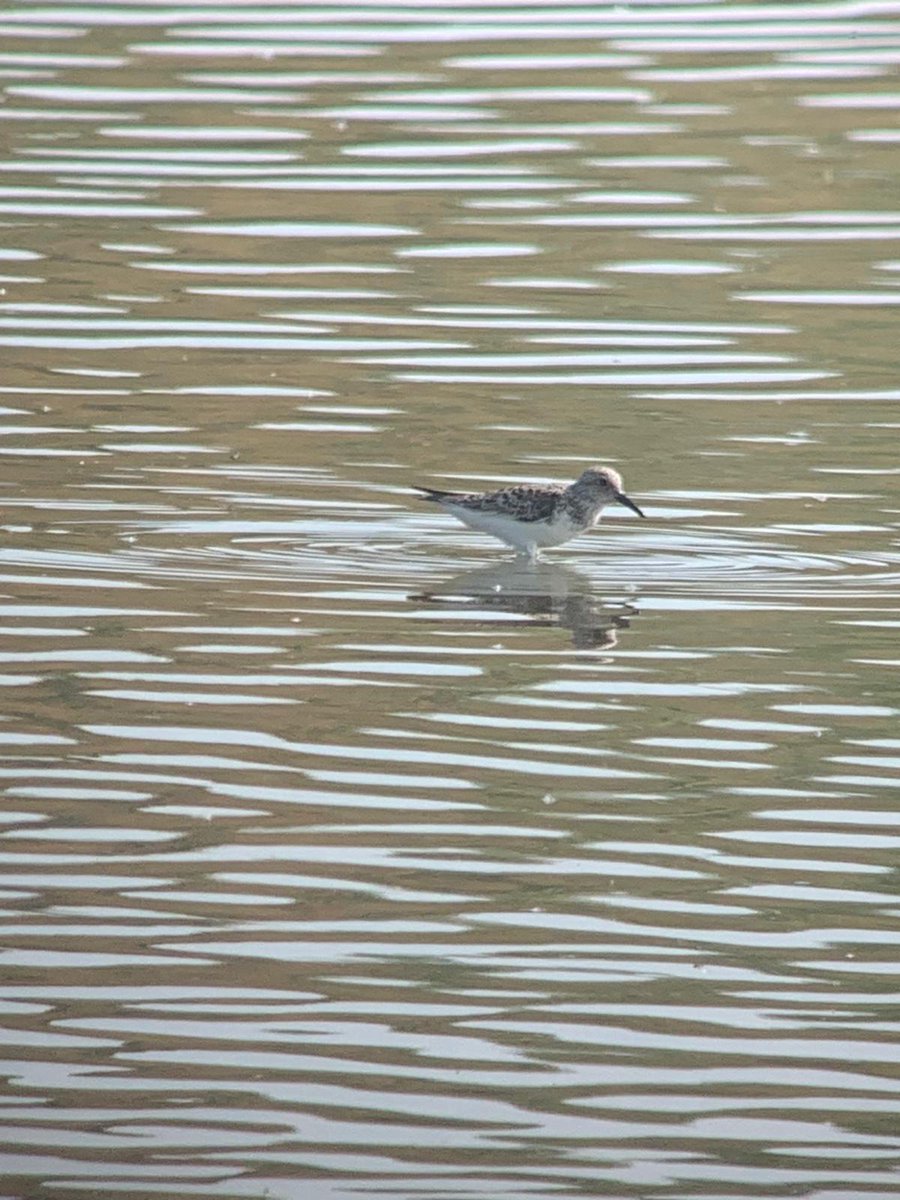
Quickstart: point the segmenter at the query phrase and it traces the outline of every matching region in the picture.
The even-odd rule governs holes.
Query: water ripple
[[[0,155],[3,522],[0,550],[0,753],[6,1132],[0,1143],[4,1191],[293,1196],[606,1194],[894,1196],[897,1165],[894,1002],[896,966],[897,631],[900,627],[895,378],[896,214],[888,166],[898,37],[891,4],[636,5],[364,2],[337,7],[72,5],[10,9],[2,23],[6,146]],[[409,483],[485,490],[528,479],[566,481],[597,460],[620,468],[648,519],[608,510],[601,525],[529,566],[415,497]]]

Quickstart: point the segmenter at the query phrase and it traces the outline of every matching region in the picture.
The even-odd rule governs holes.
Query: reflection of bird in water
[[[624,505],[643,518],[644,512],[624,493],[622,477],[610,467],[589,467],[569,486],[528,484],[513,486],[487,493],[465,493],[418,487],[425,499],[435,502],[470,527],[492,535],[516,550],[517,554],[534,560],[540,548],[560,545],[597,524],[605,507],[614,502]]]
[[[629,617],[637,614],[637,609],[625,603],[615,610],[604,607],[602,598],[592,592],[590,582],[584,575],[569,568],[517,559],[462,573],[425,592],[412,595],[410,599],[432,603],[453,604],[472,609],[474,602],[481,611],[492,610],[522,615],[522,624],[564,628],[571,630],[573,646],[578,649],[600,649],[616,646],[618,631],[629,627]]]

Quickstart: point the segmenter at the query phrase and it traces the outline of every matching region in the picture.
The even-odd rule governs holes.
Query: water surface
[[[897,10],[890,4],[600,6],[432,2],[303,7],[13,6],[3,16],[0,200],[3,522],[0,544],[0,710],[4,1196],[355,1198],[359,1197],[878,1198],[897,1195],[897,833],[900,588],[896,352],[900,230],[895,193]],[[617,465],[649,520],[620,511],[531,570],[415,498],[408,485],[487,487],[524,479],[569,480],[592,460]]]

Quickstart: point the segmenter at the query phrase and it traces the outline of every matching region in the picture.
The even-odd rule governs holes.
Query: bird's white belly
[[[565,516],[551,523],[545,521],[521,522],[505,515],[483,510],[474,510],[447,503],[446,508],[461,521],[470,527],[489,534],[517,549],[529,552],[536,548],[555,546],[567,541],[581,531],[583,527],[575,524]]]

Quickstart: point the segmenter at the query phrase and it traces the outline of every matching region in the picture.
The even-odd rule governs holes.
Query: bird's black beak
[[[615,500],[619,503],[630,509],[639,516],[644,519],[645,515],[635,502],[630,499],[624,492],[619,492],[615,494]]]

